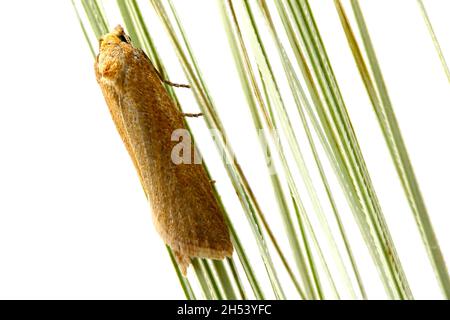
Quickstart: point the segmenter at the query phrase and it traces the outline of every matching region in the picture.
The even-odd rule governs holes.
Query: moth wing
[[[143,184],[153,209],[154,224],[164,240],[175,252],[180,265],[186,264],[186,257],[197,257],[217,259],[221,259],[232,254],[233,250],[226,222],[203,164],[187,163],[175,164],[172,158],[172,152],[179,141],[172,141],[172,134],[177,130],[186,128],[182,115],[162,84],[159,73],[142,50],[137,49],[138,63],[128,66],[130,78],[124,83],[126,95],[122,100],[122,108],[127,115],[132,112],[127,110],[140,110],[126,120],[130,127],[129,133],[134,141],[135,151],[143,177]],[[134,135],[138,126],[141,135]],[[132,123],[138,121],[138,125]]]
[[[102,68],[108,63],[114,63],[116,78],[111,78],[111,72],[108,79],[100,75],[96,66],[97,77],[114,121],[138,172],[143,187],[152,207],[154,224],[165,242],[173,249],[176,258],[184,275],[190,262],[190,257],[221,259],[232,254],[233,250],[227,226],[205,169],[202,164],[175,164],[172,160],[172,151],[177,142],[172,140],[172,135],[175,130],[186,129],[182,115],[162,84],[159,74],[142,51],[122,42],[113,55],[103,51]],[[117,60],[117,50],[119,50],[121,59]]]
[[[210,182],[203,166],[198,164],[182,164],[176,165],[172,164],[169,172],[165,175],[166,179],[161,180],[161,189],[165,190],[163,195],[152,201],[155,225],[166,243],[182,256],[222,259],[232,254],[233,248],[230,240],[229,233],[222,211],[217,202]]]

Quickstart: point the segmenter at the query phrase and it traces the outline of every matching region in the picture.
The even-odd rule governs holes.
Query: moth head
[[[99,40],[99,44],[100,50],[101,50],[107,46],[116,45],[120,44],[121,43],[126,43],[131,44],[131,40],[130,38],[125,32],[122,26],[118,25],[117,25],[113,31],[102,36]]]
[[[127,52],[132,52],[131,40],[128,35],[126,35],[122,27],[119,25],[112,31],[102,36],[99,40],[99,53],[96,59],[96,71],[101,78],[108,79],[110,80],[116,78],[121,75],[125,62],[125,57]]]

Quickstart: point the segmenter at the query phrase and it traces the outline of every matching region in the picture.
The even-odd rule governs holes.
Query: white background
[[[78,24],[70,1],[31,1],[1,1],[0,6],[0,175],[0,298],[161,298],[184,298],[163,243],[152,226],[151,213],[130,160],[116,132],[95,79],[92,58]],[[449,85],[415,1],[367,0],[361,3],[408,149],[445,257],[450,262],[450,226],[449,181],[450,94]],[[312,0],[312,6],[374,183],[414,293],[417,298],[439,298],[440,294],[374,116],[347,45],[332,0]],[[261,173],[262,164],[256,162],[251,122],[227,46],[215,0],[175,1],[202,68],[240,161],[265,211],[277,210],[267,180]],[[210,142],[203,138],[202,149],[230,212],[245,224],[239,204]],[[425,3],[446,57],[450,60],[449,18],[450,4],[447,0],[429,0]],[[179,83],[185,80],[159,21],[154,18],[149,22],[159,50],[173,65],[171,80]],[[372,268],[363,266],[362,275],[369,280],[370,298],[384,298],[384,293]],[[186,112],[197,112],[189,91],[179,91]],[[195,131],[204,132],[202,120],[192,120]],[[153,14],[148,1],[142,1],[146,18]],[[114,25],[122,21],[113,17],[109,22]],[[274,229],[281,226],[274,218]]]

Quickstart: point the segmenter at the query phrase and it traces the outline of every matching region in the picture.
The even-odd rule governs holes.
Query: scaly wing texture
[[[143,52],[124,41],[111,40],[105,37],[95,67],[98,80],[117,128],[138,172],[145,192],[152,206],[154,224],[165,242],[172,248],[184,275],[192,257],[221,259],[232,254],[233,248],[231,243],[227,226],[204,167],[200,164],[173,164],[171,157],[172,149],[177,142],[171,142],[173,130],[185,128],[182,116],[162,84],[155,69]]]

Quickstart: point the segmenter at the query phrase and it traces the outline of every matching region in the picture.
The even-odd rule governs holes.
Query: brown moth
[[[164,85],[159,73],[142,50],[135,48],[121,26],[117,26],[112,32],[105,35],[100,39],[100,48],[95,64],[95,73],[116,127],[134,164],[146,195],[152,207],[154,225],[164,241],[172,248],[181,271],[185,276],[191,257],[222,259],[232,255],[233,250],[228,228],[205,169],[202,164],[174,164],[171,158],[171,153],[176,142],[170,141],[174,130],[185,128],[183,116],[165,89]]]

